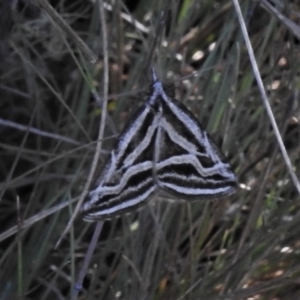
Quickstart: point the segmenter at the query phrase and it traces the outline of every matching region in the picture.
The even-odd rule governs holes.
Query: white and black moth
[[[196,118],[183,104],[167,95],[161,83],[153,70],[153,80],[150,93],[145,103],[137,110],[120,135],[97,181],[94,189],[90,191],[82,206],[82,213],[85,221],[96,221],[109,218],[132,210],[144,204],[159,191],[163,191],[182,199],[192,200],[203,199],[213,199],[229,195],[236,190],[236,178],[226,159]]]

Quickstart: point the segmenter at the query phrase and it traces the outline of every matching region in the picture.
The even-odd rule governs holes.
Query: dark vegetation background
[[[161,37],[157,42],[152,63],[162,81],[175,83],[175,95],[191,109],[227,155],[239,179],[240,187],[235,195],[223,200],[172,203],[153,199],[154,205],[110,221],[106,221],[85,279],[80,299],[300,299],[300,225],[299,195],[289,176],[257,87],[232,1],[170,1],[128,0],[105,3],[109,60],[109,92],[108,115],[100,167],[114,140],[134,109],[143,102],[150,80],[143,67],[157,34]],[[69,299],[95,225],[85,223],[78,217],[58,248],[53,249],[74,210],[77,196],[82,192],[93,157],[101,113],[103,82],[103,52],[98,1],[49,1],[57,13],[73,30],[73,36],[41,5],[44,1],[0,0],[0,278],[0,299]],[[240,1],[260,72],[269,97],[270,103],[294,169],[299,175],[299,27],[300,7],[298,1],[271,1],[272,13],[267,1]],[[97,63],[90,63],[88,53],[77,46],[75,37],[80,37],[98,57]],[[156,29],[164,8],[168,10],[166,21]]]

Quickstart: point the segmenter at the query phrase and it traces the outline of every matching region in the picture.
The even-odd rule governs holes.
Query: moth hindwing
[[[180,102],[169,97],[166,93],[161,83],[153,70],[153,81],[151,87],[151,92],[146,101],[134,114],[118,138],[116,144],[111,153],[93,190],[89,193],[82,206],[83,218],[87,221],[96,221],[102,219],[109,218],[134,209],[144,204],[160,190],[181,198],[190,200],[219,198],[233,193],[236,188],[236,178],[225,157],[202,127],[196,117]]]

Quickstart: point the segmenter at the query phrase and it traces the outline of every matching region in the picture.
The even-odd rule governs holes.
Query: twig
[[[276,137],[280,149],[286,165],[293,182],[300,196],[300,184],[296,175],[293,169],[292,165],[285,147],[283,142],[275,119],[267,97],[266,93],[259,71],[255,58],[252,46],[249,37],[245,23],[243,17],[239,4],[238,0],[233,0],[234,5],[236,10],[239,21],[250,59],[255,77],[258,85],[258,87],[262,96],[263,103],[265,106],[266,111],[268,115]]]

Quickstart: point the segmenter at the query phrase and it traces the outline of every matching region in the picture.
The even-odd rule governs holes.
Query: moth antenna
[[[153,84],[158,81],[158,80],[154,67],[151,67],[152,78]]]

